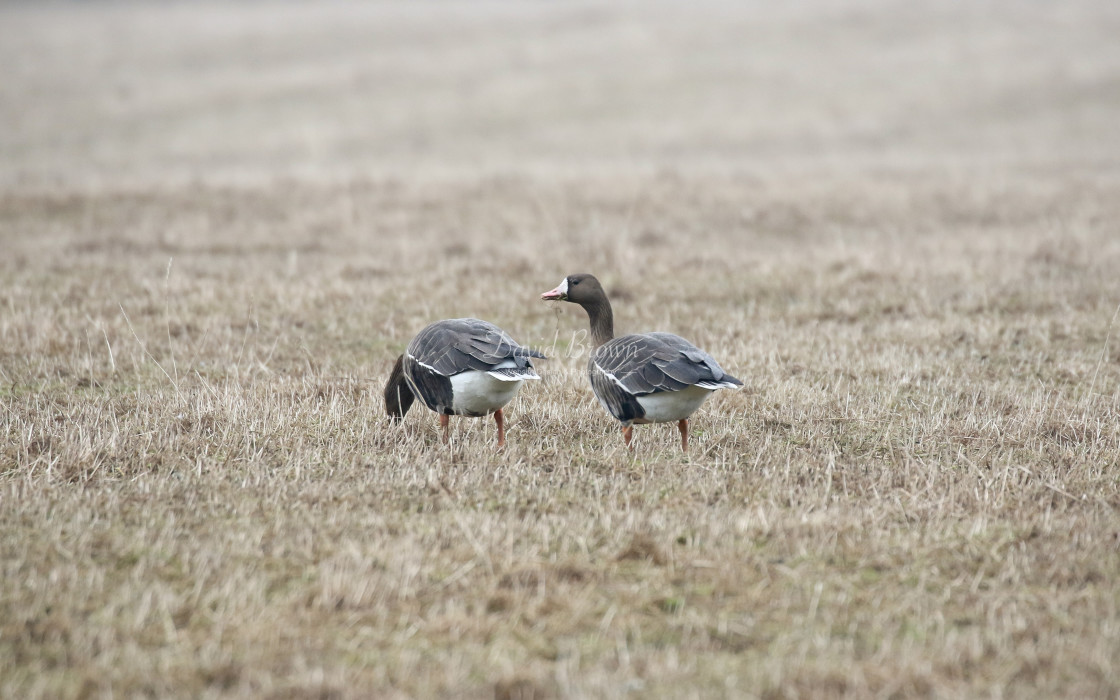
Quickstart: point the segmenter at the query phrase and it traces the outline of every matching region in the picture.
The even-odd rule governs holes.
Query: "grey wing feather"
[[[683,338],[669,333],[657,332],[649,334],[655,337],[680,351],[684,357],[697,367],[701,375],[700,379],[695,384],[701,386],[709,384],[717,384],[721,386],[742,386],[742,381],[726,373],[714,358],[706,352],[698,348]]]
[[[420,362],[410,355],[406,353],[403,359],[402,367],[404,377],[413,394],[421,400],[429,409],[441,414],[451,414],[453,403],[453,389],[450,378],[436,371],[426,364]]]
[[[526,368],[506,367],[494,369],[486,372],[491,376],[501,380],[514,381],[532,379],[541,379],[531,366]]]
[[[535,376],[530,358],[545,358],[540,352],[519,346],[509,335],[493,324],[477,319],[466,318],[446,320],[434,323],[422,330],[409,344],[408,354],[417,361],[429,367],[440,375],[449,376],[472,370],[489,372],[503,364],[514,363],[512,369],[522,370],[526,374]]]
[[[589,377],[593,392],[600,402],[609,413],[617,419],[627,424],[638,418],[644,417],[645,411],[638,401],[636,396],[611,378],[596,362],[593,355],[589,365]]]
[[[724,372],[714,358],[682,338],[673,334],[660,332],[619,337],[599,347],[593,355],[593,362],[606,374],[613,376],[626,391],[635,396],[683,389],[689,386],[699,386],[711,389],[741,385],[740,381]]]
[[[666,379],[664,374],[655,364],[658,347],[657,343],[642,335],[629,335],[614,339],[598,347],[592,354],[592,362],[599,370],[622,386],[624,390],[633,395],[642,395],[656,392]]]

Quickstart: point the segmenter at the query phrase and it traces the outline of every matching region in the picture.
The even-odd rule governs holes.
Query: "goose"
[[[686,340],[671,333],[655,332],[614,337],[612,308],[600,282],[591,274],[574,274],[568,276],[555,288],[540,295],[544,301],[566,301],[579,304],[588,314],[594,348],[589,358],[588,373],[594,394],[605,409],[620,422],[626,446],[631,449],[633,424],[676,422],[680,431],[682,451],[688,452],[688,417],[717,389],[741,387],[742,381],[724,372],[715,359]]]
[[[449,415],[478,417],[493,414],[498,431],[497,446],[502,447],[505,443],[503,407],[517,394],[524,380],[540,379],[529,358],[547,359],[540,352],[521,346],[494,324],[473,317],[438,321],[427,326],[412,339],[405,352],[397,358],[384,391],[387,414],[393,422],[401,421],[417,397],[425,406],[438,414],[444,443],[449,442]]]

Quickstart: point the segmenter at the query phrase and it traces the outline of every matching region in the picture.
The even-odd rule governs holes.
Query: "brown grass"
[[[0,8],[4,116],[0,243],[0,692],[5,697],[701,697],[966,696],[1115,697],[1120,691],[1120,197],[1120,53],[1115,9],[1105,2],[1011,10],[884,4],[749,11],[714,5],[715,19],[658,8],[647,16],[598,7],[452,6],[448,15],[391,5],[365,9],[254,4],[197,11],[155,5]],[[580,310],[535,300],[569,271],[595,271],[613,294],[620,330],[671,329],[709,350],[747,386],[715,396],[694,419],[693,453],[682,457],[673,426],[638,426],[631,456],[583,378]],[[508,448],[495,453],[493,422],[454,418],[452,448],[441,447],[435,416],[418,406],[398,428],[385,418],[379,392],[394,355],[430,319],[482,316],[553,356],[508,410]],[[352,102],[361,76],[380,101]]]

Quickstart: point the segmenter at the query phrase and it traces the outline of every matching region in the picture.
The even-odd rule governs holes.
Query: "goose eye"
[[[578,285],[580,281],[580,280],[576,279],[578,280],[574,280],[569,283],[573,286]]]

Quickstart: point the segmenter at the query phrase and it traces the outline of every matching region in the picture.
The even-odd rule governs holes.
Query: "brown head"
[[[387,413],[393,422],[401,421],[415,400],[414,395],[405,380],[403,370],[403,354],[397,358],[383,393]]]
[[[614,338],[613,323],[613,313],[605,291],[599,281],[593,275],[585,273],[568,275],[557,287],[541,295],[541,300],[552,301],[566,301],[578,304],[587,312],[590,322],[593,342],[598,346]]]
[[[568,275],[557,287],[541,295],[541,300],[552,301],[568,301],[582,305],[600,303],[607,300],[606,293],[597,278],[590,274],[584,273]]]

